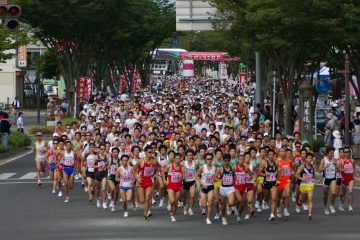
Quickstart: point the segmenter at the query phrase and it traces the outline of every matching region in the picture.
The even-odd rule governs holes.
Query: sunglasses
[[[213,160],[213,158],[206,158],[206,160]]]
[[[105,148],[100,148],[100,150],[105,150]]]

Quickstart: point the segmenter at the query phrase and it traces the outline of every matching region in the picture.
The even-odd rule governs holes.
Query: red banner
[[[87,95],[87,100],[91,100],[90,99],[92,92],[92,80],[88,78],[89,79],[86,79],[87,94],[86,97]]]
[[[79,102],[84,102],[85,93],[86,83],[86,78],[84,77],[80,77],[78,80],[77,88],[77,92],[79,100]]]

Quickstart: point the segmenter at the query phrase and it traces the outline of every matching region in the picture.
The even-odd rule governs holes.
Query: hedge
[[[32,141],[31,142],[31,138],[26,134],[17,132],[11,132],[9,136],[8,147],[8,151],[15,151],[20,148],[23,147],[30,146]],[[2,153],[6,152],[1,143],[0,146],[0,153]]]
[[[28,132],[31,134],[37,134],[35,133],[40,132],[44,134],[53,134],[55,129],[54,127],[47,127],[43,126],[45,127],[34,127],[29,129]],[[70,124],[70,126],[72,122],[76,122],[79,123],[79,121],[80,120],[69,117],[66,117],[61,120],[64,128],[67,124]]]

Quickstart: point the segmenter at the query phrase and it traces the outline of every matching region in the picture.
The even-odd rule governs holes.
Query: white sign
[[[327,95],[326,95],[320,94],[322,95],[318,95],[317,102],[317,108],[325,108],[326,106],[327,101],[328,99]]]

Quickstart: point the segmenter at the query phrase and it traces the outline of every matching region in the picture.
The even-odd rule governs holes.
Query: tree
[[[324,31],[321,27],[322,16],[318,14],[314,8],[314,1],[310,0],[296,0],[292,1],[280,0],[242,0],[238,1],[230,0],[213,0],[213,2],[220,11],[227,13],[225,20],[232,24],[230,29],[233,51],[239,54],[242,59],[247,59],[252,60],[255,51],[259,51],[262,55],[264,59],[264,65],[267,70],[275,70],[279,76],[280,84],[280,90],[284,97],[284,119],[281,115],[279,118],[284,120],[284,133],[288,134],[292,133],[291,115],[293,108],[293,102],[294,96],[306,75],[313,70],[312,66],[321,61],[326,52],[326,48],[322,46],[321,39]]]

